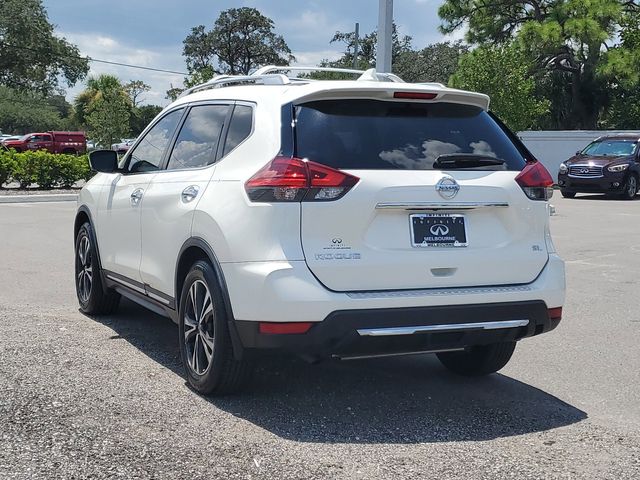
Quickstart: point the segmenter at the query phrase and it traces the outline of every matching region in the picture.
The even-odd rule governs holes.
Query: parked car
[[[112,144],[110,148],[120,154],[123,154],[127,152],[136,139],[134,138],[132,139],[123,139],[120,143]]]
[[[564,264],[556,252],[549,231],[549,199],[553,193],[551,176],[504,124],[488,112],[489,98],[481,94],[450,89],[438,84],[400,84],[395,76],[368,71],[357,81],[315,81],[287,78],[273,66],[244,77],[223,77],[191,89],[159,115],[120,161],[113,150],[91,152],[90,164],[97,173],[80,192],[74,227],[76,289],[81,311],[92,316],[114,312],[122,295],[178,322],[181,356],[190,385],[204,394],[229,392],[241,387],[260,351],[284,350],[314,361],[330,357],[344,359],[434,352],[447,368],[462,375],[485,375],[498,371],[509,361],[519,340],[553,330],[560,322],[565,291]]]
[[[50,131],[43,133],[31,133],[23,136],[16,140],[8,140],[3,143],[5,147],[14,149],[18,152],[30,150],[46,150],[51,153],[80,154],[87,153],[85,132]]]
[[[623,135],[603,136],[590,143],[587,147],[560,165],[558,175],[558,184],[564,197],[573,198],[578,193],[603,193],[629,200],[635,198],[639,188],[640,170],[640,138],[636,135],[625,134]]]
[[[3,135],[0,139],[0,143],[3,144],[7,141],[9,141],[18,140],[22,138],[22,136],[12,135]]]

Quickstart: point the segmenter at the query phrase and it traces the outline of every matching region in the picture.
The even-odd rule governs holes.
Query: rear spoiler
[[[429,103],[438,103],[442,102],[476,106],[486,111],[489,109],[490,100],[488,96],[483,94],[445,88],[435,84],[422,85],[414,84],[399,84],[393,87],[387,84],[383,87],[371,87],[363,88],[361,84],[353,88],[330,88],[300,96],[293,100],[294,104],[306,103],[311,101],[318,100],[361,99],[368,99],[390,101],[406,101],[406,99],[393,98],[396,92],[423,94],[433,94],[434,98],[411,100],[416,102]]]

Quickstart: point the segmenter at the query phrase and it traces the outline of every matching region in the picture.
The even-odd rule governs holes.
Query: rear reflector
[[[562,317],[562,307],[556,307],[558,308],[554,308],[548,309],[548,314],[550,319],[553,320],[560,320]]]
[[[435,99],[438,95],[436,93],[416,92],[394,92],[394,98],[403,99],[412,99],[431,100]]]
[[[279,323],[271,323],[261,322],[259,325],[259,330],[260,334],[303,334],[308,332],[312,325],[312,322],[301,322]]]
[[[522,171],[516,176],[515,180],[520,186],[528,197],[533,200],[549,200],[553,194],[553,179],[545,167],[539,161],[528,161]]]
[[[359,180],[358,178],[333,168],[313,162],[292,157],[277,157],[261,169],[245,183],[245,189],[250,199],[255,202],[275,202],[326,201],[337,200],[346,194]]]

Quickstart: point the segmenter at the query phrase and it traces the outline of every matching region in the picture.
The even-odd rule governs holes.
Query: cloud
[[[343,19],[331,17],[324,11],[320,10],[306,10],[296,15],[277,20],[276,24],[278,32],[283,35],[289,45],[293,45],[305,50],[314,46],[329,46],[332,38],[336,31],[352,31],[353,24],[345,22]]]
[[[162,47],[154,50],[127,45],[107,35],[99,35],[59,32],[59,34],[78,46],[82,55],[86,55],[96,59],[139,66],[163,69],[179,72],[187,70],[180,54],[181,46],[169,47]],[[150,85],[152,90],[143,95],[144,99],[143,103],[165,105],[169,103],[165,98],[166,92],[172,85],[177,86],[182,85],[183,75],[145,70],[96,62],[91,62],[89,75],[111,74],[117,76],[124,82],[131,80],[141,80]],[[67,91],[67,99],[71,101],[86,87],[82,82]]]

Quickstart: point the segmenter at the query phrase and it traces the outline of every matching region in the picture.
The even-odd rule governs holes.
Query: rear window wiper
[[[461,169],[485,167],[502,167],[506,164],[505,160],[483,154],[442,154],[436,158],[433,167],[435,169]]]

